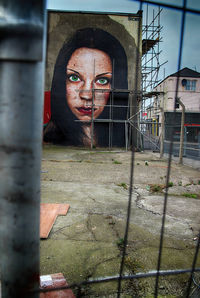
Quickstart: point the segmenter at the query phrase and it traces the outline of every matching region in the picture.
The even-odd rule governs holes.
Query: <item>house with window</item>
[[[154,125],[152,132],[155,135],[160,136],[163,132],[164,136],[165,148],[166,149],[170,140],[172,129],[174,134],[174,139],[177,144],[177,149],[180,139],[182,108],[180,101],[184,105],[185,109],[184,138],[185,144],[186,142],[191,149],[189,153],[195,156],[200,156],[200,73],[188,68],[184,68],[179,71],[166,77],[163,81],[156,86],[153,93],[153,100],[151,104],[151,121]],[[164,131],[162,131],[161,126],[162,126]],[[164,122],[163,126],[160,124]]]

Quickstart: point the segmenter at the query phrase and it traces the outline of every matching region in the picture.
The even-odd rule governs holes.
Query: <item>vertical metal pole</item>
[[[179,155],[179,164],[182,164],[183,162],[183,155],[184,139],[184,131],[185,115],[185,106],[182,101],[178,98],[177,99],[182,108],[181,124],[181,129],[180,140]]]
[[[128,126],[127,128],[128,123],[129,122],[125,121],[125,142],[126,152],[128,149]]]
[[[113,130],[114,122],[113,124],[114,116],[113,118],[114,110],[114,109],[118,109],[114,107],[115,93],[113,90],[115,87],[115,79],[114,75],[115,71],[115,59],[113,59],[112,68],[112,78],[111,95],[111,100],[110,107],[111,115],[111,119],[110,128],[111,126],[110,133],[110,148],[108,149],[112,149],[113,145]]]
[[[161,115],[162,115],[161,122],[161,135],[160,150],[160,158],[162,158],[164,153],[164,127],[165,129],[164,122],[165,124],[164,117],[164,108],[160,107]]]
[[[112,116],[112,109],[111,111],[112,107],[112,102],[113,92],[111,91],[112,92],[110,96],[110,100],[109,113],[109,125],[108,123],[109,127],[109,151],[111,148],[111,123],[112,119],[111,114]]]
[[[2,298],[15,298],[39,297],[39,295],[31,292],[39,287],[39,249],[40,181],[42,130],[43,84],[44,65],[42,61],[44,54],[43,39],[45,19],[45,1],[41,0],[1,0],[0,8],[3,13],[0,20],[0,32],[1,36],[0,51],[0,124],[1,129],[0,138],[0,257],[1,284],[2,288]]]
[[[187,127],[184,126],[184,138],[183,151],[183,155],[186,155],[187,143]]]
[[[92,90],[92,112],[91,127],[91,150],[93,149],[94,145],[94,98],[95,94],[94,83],[93,81]],[[95,59],[94,61],[94,78],[95,76]]]

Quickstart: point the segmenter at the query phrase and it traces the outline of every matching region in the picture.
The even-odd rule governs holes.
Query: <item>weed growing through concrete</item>
[[[118,161],[116,160],[111,159],[113,160],[113,164],[121,164],[123,163]]]
[[[162,190],[166,187],[164,185],[158,184],[150,184],[152,185],[148,185],[147,190],[148,190],[153,193],[158,192],[162,192]]]
[[[196,199],[197,198],[197,194],[184,193],[182,194],[184,197],[191,198],[195,198]]]
[[[123,183],[118,184],[118,186],[122,187],[127,190],[128,189],[128,185],[126,183],[122,182]]]
[[[162,191],[162,187],[159,185],[154,185],[150,188],[152,192],[161,192]]]
[[[147,190],[148,190],[154,193],[155,192],[163,192],[161,191],[167,187],[163,184],[151,184],[147,186]],[[172,187],[174,185],[173,182],[169,182],[168,185],[168,187]]]
[[[119,238],[116,243],[120,250],[123,249],[124,245],[124,238]]]

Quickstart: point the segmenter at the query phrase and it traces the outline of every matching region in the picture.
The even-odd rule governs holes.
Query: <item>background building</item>
[[[151,124],[147,125],[147,129],[155,138],[160,139],[163,133],[164,139],[164,151],[168,152],[171,135],[173,129],[174,141],[174,155],[178,154],[180,140],[182,109],[181,102],[185,109],[184,132],[184,155],[190,157],[199,158],[200,154],[200,73],[188,68],[184,68],[179,71],[167,77],[154,88],[152,103],[147,108],[147,120]]]

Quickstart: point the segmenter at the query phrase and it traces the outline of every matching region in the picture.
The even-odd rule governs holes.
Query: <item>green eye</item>
[[[97,80],[97,83],[103,85],[107,84],[109,81],[109,80],[105,78],[101,78]]]
[[[70,81],[75,82],[76,82],[80,81],[79,77],[76,75],[71,75],[68,77]]]

